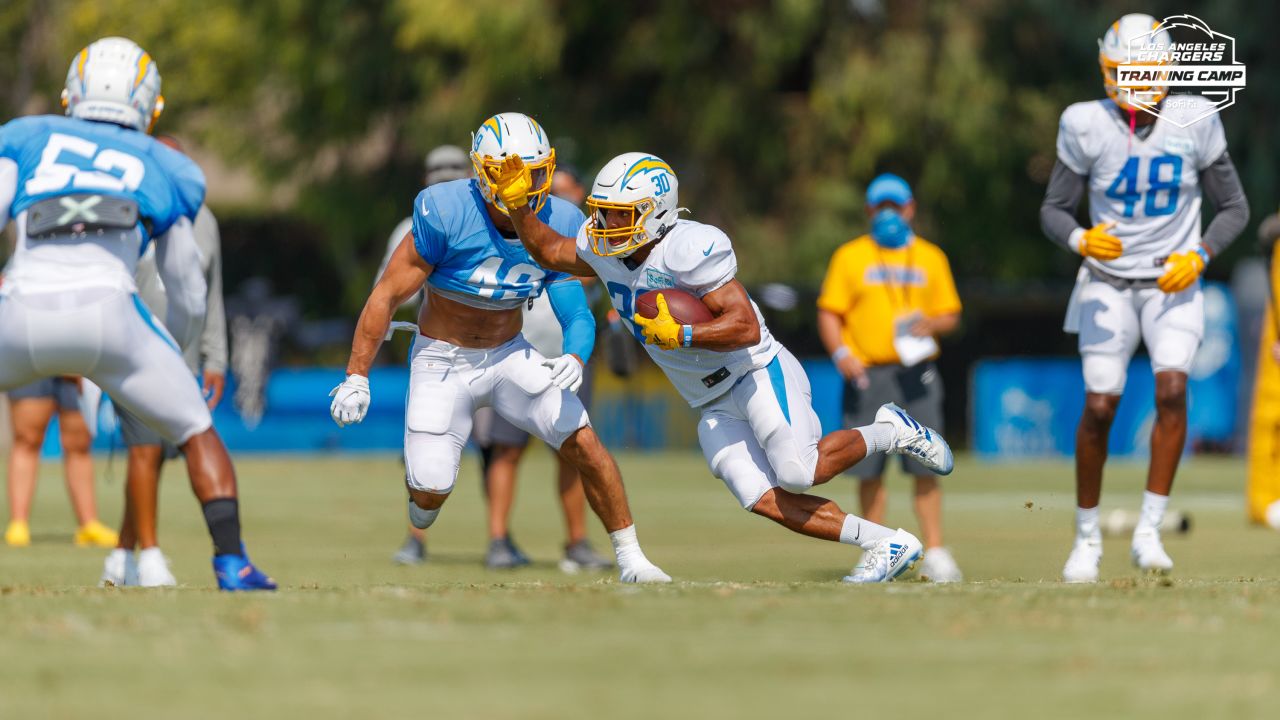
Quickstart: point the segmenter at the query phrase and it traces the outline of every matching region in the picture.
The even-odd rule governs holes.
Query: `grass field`
[[[851,588],[836,583],[856,559],[848,548],[801,538],[741,511],[694,454],[621,455],[644,548],[678,583],[668,587],[623,587],[608,578],[561,575],[556,568],[561,534],[545,452],[529,458],[515,521],[517,538],[540,563],[527,570],[498,574],[479,567],[485,542],[476,467],[464,467],[458,491],[432,531],[428,566],[393,568],[388,557],[402,536],[403,502],[396,457],[242,459],[239,463],[246,539],[254,558],[283,584],[276,595],[232,596],[212,591],[207,538],[181,469],[171,465],[162,496],[162,541],[183,586],[172,590],[96,589],[103,553],[70,547],[72,526],[55,466],[44,471],[30,549],[0,549],[0,718],[439,717],[443,718],[856,717],[1080,718],[1085,717],[1274,717],[1280,693],[1280,537],[1243,524],[1242,463],[1196,458],[1185,465],[1172,506],[1194,513],[1195,531],[1166,543],[1179,568],[1171,581],[1141,579],[1129,568],[1126,540],[1107,540],[1103,583],[1085,588],[1055,582],[1070,541],[1071,477],[1068,464],[990,465],[962,457],[948,485],[948,540],[971,582],[956,586],[904,583]],[[1119,464],[1111,473],[1103,507],[1137,507],[1143,467]],[[99,488],[105,519],[118,517],[119,462]],[[890,519],[911,529],[906,482],[895,482]],[[852,484],[837,479],[826,493],[852,508]],[[595,541],[608,549],[597,523]]]

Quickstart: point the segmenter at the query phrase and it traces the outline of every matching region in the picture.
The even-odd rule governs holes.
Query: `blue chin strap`
[[[896,249],[904,247],[912,237],[912,232],[909,224],[895,208],[883,208],[873,216],[871,224],[871,236],[881,246],[888,249]]]

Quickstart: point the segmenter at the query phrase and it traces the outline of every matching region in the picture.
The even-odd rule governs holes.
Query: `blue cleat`
[[[277,589],[276,583],[269,577],[254,566],[242,549],[242,554],[231,554],[215,555],[212,562],[219,589],[225,591],[255,591],[264,590],[273,591]]]

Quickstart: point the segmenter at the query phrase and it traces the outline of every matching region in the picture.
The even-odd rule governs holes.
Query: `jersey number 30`
[[[606,287],[612,302],[620,317],[631,331],[634,337],[644,344],[644,335],[634,323],[633,318],[635,311],[634,298],[647,292],[648,288],[639,287],[634,294],[629,286],[613,281],[608,281]]]
[[[1182,170],[1183,158],[1175,155],[1164,155],[1151,158],[1147,168],[1147,188],[1145,193],[1138,191],[1141,157],[1130,157],[1105,193],[1108,198],[1124,201],[1124,217],[1133,217],[1139,200],[1143,201],[1143,212],[1147,217],[1173,214],[1177,208]]]

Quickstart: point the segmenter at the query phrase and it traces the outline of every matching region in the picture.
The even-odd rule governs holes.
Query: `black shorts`
[[[46,377],[8,391],[8,395],[11,401],[26,399],[52,399],[56,401],[59,410],[79,410],[80,387],[77,381],[61,377]]]
[[[934,363],[929,360],[909,368],[898,365],[883,365],[866,368],[870,385],[865,391],[850,383],[846,384],[843,404],[844,426],[851,428],[872,424],[879,408],[886,403],[895,402],[919,422],[944,433],[942,411],[943,387],[940,375]],[[861,479],[877,478],[884,474],[888,457],[881,452],[866,458],[845,472]],[[908,456],[902,455],[902,467],[906,473],[912,475],[934,475],[929,470]]]

